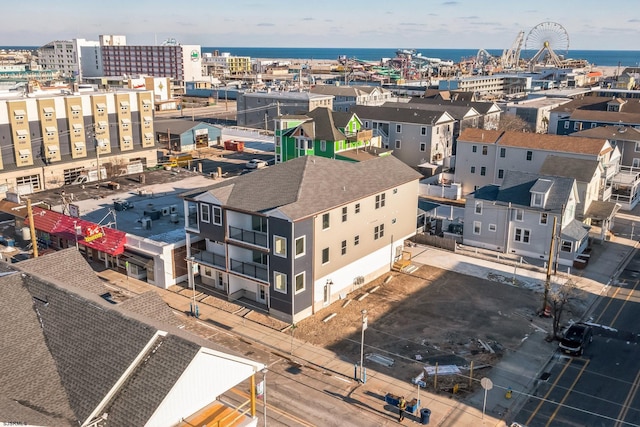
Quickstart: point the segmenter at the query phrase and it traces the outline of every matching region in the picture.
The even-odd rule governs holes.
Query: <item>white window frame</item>
[[[204,203],[200,203],[200,221],[204,223],[210,223],[211,218],[210,217],[210,208],[208,204]]]
[[[522,222],[524,221],[524,210],[522,209],[515,209],[515,216],[514,214],[515,221]]]
[[[217,225],[222,225],[222,210],[220,207],[216,206],[212,206],[212,216],[211,221],[212,219],[212,224]],[[219,217],[219,221],[216,221],[216,217]]]
[[[530,244],[531,234],[531,230],[517,227],[514,231],[514,241],[517,242],[521,243]]]
[[[544,195],[541,193],[532,193],[531,205],[534,207],[542,207],[543,205],[544,199]]]
[[[483,203],[481,202],[476,201],[475,204],[475,214],[482,215]]]
[[[573,250],[573,243],[570,241],[565,240],[561,240],[560,251],[562,252],[571,253]],[[567,246],[568,244],[568,248]]]
[[[330,251],[329,247],[328,247],[321,249],[321,264],[324,265],[328,264],[330,261]],[[325,262],[324,258],[325,250],[327,255],[327,259]]]
[[[569,129],[570,127],[570,123],[568,120],[564,122],[564,129]]]
[[[474,221],[473,224],[473,234],[478,235],[482,234],[481,233],[482,222],[480,221]]]
[[[273,273],[273,280],[274,290],[278,292],[286,294],[287,292],[287,274],[275,271]],[[282,277],[282,287],[278,287],[278,277]]]
[[[488,231],[492,232],[496,232],[497,228],[496,224],[489,224],[488,227]]]
[[[426,151],[426,147],[427,143],[425,142],[420,142],[420,149],[419,147],[420,152],[424,152]]]
[[[396,124],[396,133],[402,133],[402,125],[400,124]]]
[[[331,224],[330,223],[330,213],[326,212],[328,213],[323,214],[321,219],[322,223],[322,230],[326,230],[330,228]],[[326,227],[325,224],[325,217],[326,219]]]
[[[395,140],[395,149],[401,149],[401,141],[399,140]]]
[[[282,236],[274,235],[273,238],[273,253],[274,255],[279,257],[286,258],[287,256],[287,240],[286,238]],[[282,242],[281,248],[279,251],[279,246],[278,242]]]
[[[548,214],[545,212],[541,212],[540,215],[539,224],[542,225],[547,225],[548,223]]]

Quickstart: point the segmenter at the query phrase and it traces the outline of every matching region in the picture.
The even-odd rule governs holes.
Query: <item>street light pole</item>
[[[264,427],[267,427],[267,396],[266,379],[266,375],[269,369],[265,368],[261,371],[263,374],[263,409]]]
[[[363,369],[364,349],[364,337],[365,331],[367,328],[367,310],[363,309],[361,312],[362,316],[362,324],[361,341],[360,374],[360,380],[364,383]]]
[[[194,317],[198,317],[198,309],[196,301],[196,297],[195,280],[193,270],[193,263],[195,259],[193,256],[187,257],[188,275],[188,281],[189,287],[193,289],[192,302],[192,307],[191,312]]]

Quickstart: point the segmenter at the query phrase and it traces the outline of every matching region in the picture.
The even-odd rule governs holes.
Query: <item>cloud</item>
[[[632,23],[636,23],[640,22],[640,19],[634,18],[635,19],[630,19],[626,22]]]
[[[311,17],[306,17],[302,19],[304,20],[302,21],[312,21],[315,19]]]
[[[447,6],[452,6],[457,5],[460,3],[456,1],[445,1],[447,2],[443,2],[442,5]]]
[[[271,27],[276,26],[272,23],[258,23],[257,26],[262,27]]]
[[[461,19],[467,19],[471,20],[475,19],[479,19],[479,16],[473,15],[471,16],[461,17]]]
[[[402,22],[397,25],[406,26],[420,26],[425,25],[422,23],[406,22]]]

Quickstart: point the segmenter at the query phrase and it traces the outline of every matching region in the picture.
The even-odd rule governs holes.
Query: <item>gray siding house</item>
[[[380,136],[384,147],[394,149],[393,155],[408,165],[414,168],[424,163],[441,164],[452,155],[452,151],[455,120],[448,112],[423,110],[419,108],[410,108],[405,106],[383,106],[377,107],[359,106],[353,107],[351,111],[356,114],[362,121],[365,129],[372,129],[374,136]]]
[[[291,323],[301,320],[333,302],[342,294],[351,292],[366,282],[388,271],[401,254],[405,239],[415,234],[419,174],[391,155],[357,163],[312,156],[304,156],[184,194],[188,253],[199,266],[200,280],[233,300],[242,300],[261,307],[275,317]]]
[[[507,253],[542,259],[548,259],[551,242],[554,235],[557,243],[556,257],[560,265],[573,265],[574,260],[588,247],[588,229],[574,217],[579,199],[575,179],[550,176],[514,171],[507,171],[501,185],[490,185],[482,187],[467,197],[465,205],[465,225],[463,231],[463,241],[465,245],[479,247]],[[556,230],[552,227],[556,219]]]

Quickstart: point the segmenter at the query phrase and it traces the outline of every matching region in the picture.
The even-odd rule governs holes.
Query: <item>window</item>
[[[474,221],[473,224],[473,234],[480,235],[481,233],[481,222],[479,221]]]
[[[378,209],[385,206],[385,193],[381,193],[383,194],[376,195],[375,198],[375,209]]]
[[[487,175],[486,174],[486,167],[482,166],[484,167],[481,167],[480,171],[480,175],[483,176]]]
[[[402,126],[401,124],[397,124],[396,127],[396,133],[401,133],[402,131]]]
[[[571,252],[572,250],[572,242],[564,240],[562,240],[560,250],[563,252]]]
[[[425,152],[426,150],[426,144],[425,142],[421,142],[420,145],[420,150],[421,152]]]
[[[286,257],[287,253],[286,246],[287,246],[287,242],[286,238],[279,236],[274,235],[274,255],[276,255],[282,257]]]
[[[526,159],[527,161],[531,161],[532,159],[533,154],[532,151],[527,151],[526,154]]]
[[[360,211],[360,203],[356,203],[355,206],[355,212],[357,215]]]
[[[591,123],[591,128],[593,128],[597,127],[597,123]]]
[[[497,228],[496,224],[489,224],[488,229],[491,232],[495,232]]]
[[[506,148],[500,148],[500,157],[502,158],[506,157]]]
[[[346,222],[347,220],[347,210],[348,210],[346,206],[342,208],[342,222]]]
[[[483,205],[482,202],[476,202],[475,205],[475,213],[481,215],[482,213],[482,209]]]
[[[277,272],[274,271],[274,289],[279,292],[283,293],[287,293],[287,278],[286,274],[281,273]]]
[[[213,206],[213,224],[218,225],[222,225],[222,211],[220,207]]]
[[[322,151],[326,151],[326,141],[324,140],[322,140],[320,144],[320,150]]]
[[[524,210],[522,209],[515,209],[515,220],[520,222],[523,221],[524,214]]]
[[[475,166],[471,166],[470,171],[472,174],[475,174],[475,170],[476,170]]]
[[[488,153],[488,148],[487,146],[483,146],[482,149],[482,155],[487,155]]]
[[[532,206],[539,207],[541,207],[543,204],[543,195],[540,193],[533,193],[532,196]]]
[[[473,153],[477,153],[477,146],[473,145],[475,146],[472,146],[472,151]]]
[[[421,126],[421,135],[426,135],[427,128],[423,126],[422,128]]]
[[[504,175],[504,171],[503,169],[499,169],[498,172],[498,179],[503,179]]]
[[[359,244],[359,235],[355,235],[357,236],[354,236],[354,246],[360,245]]]
[[[565,121],[564,124],[564,129],[569,129],[570,125],[570,122],[569,121]]]
[[[640,152],[640,142],[636,142],[634,151],[636,152]]]
[[[378,226],[375,226],[374,231],[374,240],[376,240],[383,237],[384,235],[384,224],[382,224]]]
[[[401,141],[399,140],[395,140],[395,147],[396,149],[400,149],[401,147]]]
[[[305,288],[305,273],[303,272],[295,276],[295,292],[297,293],[303,291]]]
[[[514,239],[516,242],[529,243],[530,239],[530,230],[518,228],[516,228],[515,231]]]
[[[574,125],[574,130],[581,130],[581,122],[575,122]]]
[[[303,256],[305,253],[305,237],[303,236],[298,238],[295,241],[295,255],[296,257]]]
[[[330,215],[329,213],[325,213],[322,217],[322,229],[328,229],[330,226]]]
[[[347,241],[345,240],[344,239],[341,243],[341,254],[344,255],[347,253]]]
[[[324,264],[328,263],[330,259],[329,256],[329,248],[324,248],[322,251],[322,264]]]
[[[200,204],[201,217],[201,221],[207,223],[211,222],[210,221],[210,214],[209,205],[205,204]]]
[[[543,212],[543,213],[540,214],[540,224],[544,225],[547,224],[548,220],[548,214]]]

